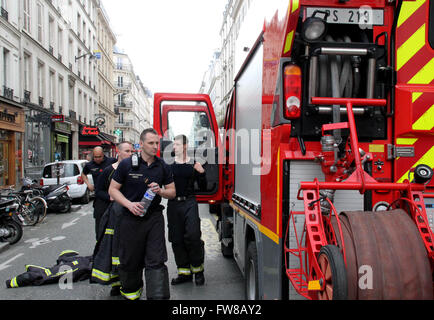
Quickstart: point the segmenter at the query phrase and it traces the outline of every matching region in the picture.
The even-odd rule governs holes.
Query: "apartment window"
[[[86,123],[87,115],[89,111],[88,108],[88,101],[87,94],[83,94],[83,113],[82,111],[83,117],[84,117],[83,122]]]
[[[78,70],[78,74],[81,79],[82,65],[82,60],[84,59],[79,59],[77,63],[78,65],[77,64]],[[81,49],[78,49],[77,53],[77,57],[79,57],[83,54],[81,54]]]
[[[75,111],[74,105],[75,103],[75,93],[74,86],[70,84],[69,85],[69,110],[71,111]]]
[[[118,100],[118,104],[121,106],[124,102],[124,94],[118,94],[117,96]]]
[[[49,27],[48,33],[49,39],[50,53],[53,54],[54,43],[55,37],[55,25],[54,18],[51,16],[49,16],[49,22],[48,29]]]
[[[44,96],[44,85],[45,81],[44,72],[44,64],[40,62],[38,62],[38,68],[37,66],[38,76],[38,94],[40,98],[40,104],[41,104],[43,104],[43,100],[42,99],[42,103],[41,102],[41,98],[43,99]]]
[[[55,72],[51,70],[50,69],[49,76],[49,83],[50,103],[54,103],[55,101]]]
[[[3,67],[2,65],[3,71],[3,85],[6,87],[8,87],[8,82],[9,76],[8,78],[9,72],[9,50],[8,50],[5,48],[3,48]]]
[[[88,39],[89,43],[88,44],[88,48],[89,48],[92,53],[93,51],[93,45],[92,40],[91,31],[92,30],[88,29]]]
[[[58,87],[58,103],[59,107],[64,105],[64,84],[63,77],[59,76]],[[60,111],[59,112],[60,114]]]
[[[81,115],[84,114],[83,109],[83,107],[82,92],[83,91],[79,90],[78,95],[78,101],[77,99],[78,104],[77,108],[79,116],[79,121],[81,121]]]
[[[123,77],[119,76],[118,77],[118,87],[122,88],[123,86]]]
[[[69,57],[69,62],[72,67],[74,60],[74,55],[73,51],[74,53],[73,46],[73,41],[70,37],[69,39],[69,43],[68,47],[69,51],[68,53]]]
[[[81,18],[80,14],[77,14],[77,34],[80,39],[81,33]]]
[[[116,65],[118,70],[122,70],[123,66],[123,62],[121,58],[119,58],[118,56]]]
[[[31,74],[31,58],[29,54],[24,53],[24,90],[29,91],[30,91],[30,87],[31,79],[30,80]]]
[[[24,14],[23,25],[23,29],[27,31],[29,34],[31,31],[31,24],[30,5],[30,0],[23,0],[23,10]]]
[[[42,5],[39,3],[36,5],[38,9],[38,41],[41,42],[42,42],[43,39],[42,38],[44,30],[44,13],[42,9]]]
[[[83,21],[82,27],[82,31],[83,35],[82,33],[83,38],[82,39],[85,45],[86,45],[86,23],[87,22]]]
[[[60,28],[58,28],[58,54],[60,58],[61,56],[62,54],[63,56],[63,30]]]
[[[39,42],[42,42],[43,40],[43,9],[41,4],[39,3],[37,3],[37,38]]]

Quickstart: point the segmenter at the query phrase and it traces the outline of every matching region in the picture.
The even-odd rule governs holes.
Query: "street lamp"
[[[78,57],[75,57],[75,61],[76,61],[88,55],[91,55],[90,59],[97,59],[97,60],[101,59],[101,51],[94,51],[93,53],[89,52],[82,55]]]

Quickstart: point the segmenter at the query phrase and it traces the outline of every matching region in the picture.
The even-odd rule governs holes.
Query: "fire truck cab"
[[[154,126],[162,137],[161,155],[170,155],[170,142],[176,134],[185,133],[190,139],[190,154],[204,163],[207,173],[207,187],[197,189],[198,201],[218,206],[218,228],[223,256],[233,256],[245,276],[246,299],[433,299],[434,244],[434,183],[432,179],[434,162],[434,85],[434,1],[416,0],[273,0],[264,2],[258,7],[257,27],[240,32],[240,39],[253,39],[247,54],[239,64],[230,102],[226,109],[224,128],[218,128],[210,99],[207,95],[159,93],[154,97]]]

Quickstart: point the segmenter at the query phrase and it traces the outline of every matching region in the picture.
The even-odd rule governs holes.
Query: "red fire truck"
[[[231,100],[227,107],[223,133],[218,128],[210,99],[207,95],[158,93],[154,99],[154,126],[162,136],[161,155],[170,157],[170,144],[176,134],[183,133],[190,138],[189,153],[203,163],[207,171],[207,187],[198,190],[198,200],[218,206],[218,225],[223,256],[233,256],[245,278],[247,299],[433,299],[434,241],[434,184],[432,180],[434,161],[434,26],[434,0],[302,0],[266,1],[272,14],[259,21],[260,28],[235,78]]]

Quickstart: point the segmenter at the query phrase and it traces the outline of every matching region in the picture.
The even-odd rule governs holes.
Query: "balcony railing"
[[[115,123],[115,127],[132,127],[133,123],[132,121],[124,121],[122,122],[117,122]]]
[[[116,90],[127,90],[127,91],[131,90],[132,84],[130,83],[120,83],[116,81],[115,80],[114,85]]]
[[[6,20],[8,21],[8,11],[2,7],[1,8],[1,17],[2,17]]]
[[[133,69],[131,64],[127,64],[117,63],[115,67],[116,70],[131,71],[133,70],[131,69]]]
[[[31,92],[26,90],[24,90],[24,97],[23,102],[26,103],[30,103],[31,97]]]
[[[132,108],[133,104],[131,101],[127,101],[129,102],[115,102],[114,106],[118,108]]]
[[[13,94],[14,90],[5,86],[3,86],[3,97],[7,98],[8,99],[13,100]]]
[[[74,120],[76,120],[76,112],[71,110],[69,110],[69,117],[73,119]]]

